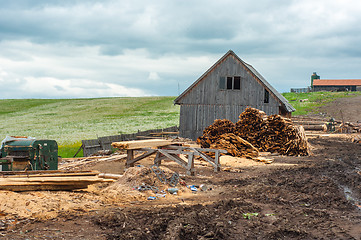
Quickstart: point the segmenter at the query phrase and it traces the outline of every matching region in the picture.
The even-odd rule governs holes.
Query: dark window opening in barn
[[[233,81],[232,82],[233,78],[231,77],[227,77],[227,89],[232,89]]]
[[[265,89],[264,94],[264,103],[269,103],[269,91]]]
[[[241,78],[239,76],[235,76],[234,79],[234,85],[233,89],[238,90],[240,90],[240,84]]]

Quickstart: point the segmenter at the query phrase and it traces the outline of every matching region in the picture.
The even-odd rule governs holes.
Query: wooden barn
[[[180,136],[195,140],[202,135],[203,130],[217,119],[228,119],[234,122],[238,121],[239,115],[248,107],[253,107],[264,111],[267,115],[276,114],[280,114],[289,118],[295,110],[283,96],[279,93],[267,82],[263,76],[259,73],[250,65],[241,60],[234,52],[230,50],[179,96],[174,101],[174,103],[180,105],[180,122],[179,126]]]

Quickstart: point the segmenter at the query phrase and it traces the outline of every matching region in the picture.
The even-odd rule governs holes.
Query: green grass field
[[[361,92],[313,92],[309,93],[283,93],[283,95],[290,103],[296,110],[292,115],[304,115],[310,113],[317,113],[317,108],[325,104],[333,101],[337,99],[338,98],[353,97],[357,95],[361,95]],[[308,99],[308,101],[303,102],[299,101],[304,99]]]
[[[142,97],[140,98],[107,98],[85,99],[30,99],[0,100],[0,139],[4,139],[6,135],[15,136],[30,136],[39,139],[53,139],[57,141],[59,145],[59,154],[63,157],[71,157],[81,145],[81,140],[92,139],[103,136],[115,135],[123,133],[134,133],[134,132],[158,128],[164,128],[176,125],[179,125],[179,106],[174,106],[173,101],[176,97]],[[359,93],[344,93],[319,92],[315,93],[301,93],[301,94],[289,93],[283,94],[297,110],[293,115],[299,115],[316,111],[316,108],[339,97],[349,97]],[[299,99],[308,99],[308,102],[300,102]]]
[[[30,136],[39,139],[53,139],[57,141],[59,145],[59,154],[63,157],[71,157],[81,145],[81,140],[88,139],[92,139],[103,136],[115,135],[123,133],[131,133],[150,129],[170,127],[170,126],[179,125],[179,106],[174,106],[173,101],[176,97],[144,97],[140,98],[108,98],[86,99],[40,99],[0,100],[0,139],[4,139],[6,135],[14,136]]]

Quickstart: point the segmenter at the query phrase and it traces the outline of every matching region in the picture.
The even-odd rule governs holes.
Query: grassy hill
[[[66,157],[71,157],[80,146],[83,139],[91,139],[103,136],[137,132],[139,130],[145,130],[157,128],[162,128],[179,125],[179,106],[174,106],[173,101],[176,97],[142,97],[140,98],[107,98],[85,99],[28,99],[0,100],[0,139],[4,139],[6,135],[31,136],[40,139],[53,139],[57,141],[60,146],[59,151],[61,156]],[[304,93],[300,94],[288,93],[283,94],[297,110],[294,114],[305,114],[309,112],[316,111],[316,107],[340,97],[349,97],[359,93],[341,93],[319,92],[317,93]],[[310,101],[300,103],[299,99],[307,99]]]
[[[338,98],[353,97],[361,94],[361,92],[312,92],[310,93],[283,93],[283,95],[291,104],[296,110],[292,115],[304,115],[310,113],[316,113],[318,112],[317,108],[325,104],[332,102]],[[300,101],[306,99],[308,101]]]
[[[60,155],[64,157],[61,152],[66,150],[80,147],[80,141],[84,139],[91,139],[103,136],[114,135],[122,133],[132,133],[141,130],[170,127],[179,124],[179,106],[174,106],[173,101],[176,97],[144,97],[142,98],[108,98],[86,99],[32,99],[0,100],[0,139],[4,139],[6,135],[27,136],[31,136],[40,139],[53,139],[57,141],[60,146]]]

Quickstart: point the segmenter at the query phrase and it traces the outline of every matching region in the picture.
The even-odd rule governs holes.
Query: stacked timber
[[[309,147],[306,136],[305,137],[305,132],[302,126],[298,126],[294,125],[290,119],[284,118],[279,115],[272,115],[267,118],[266,122],[266,126],[260,134],[260,138],[263,145],[258,147],[263,151],[272,152],[276,152],[283,155],[298,155],[305,156],[310,154]]]
[[[88,187],[88,185],[103,182],[112,182],[116,180],[112,179],[106,179],[105,176],[100,177],[98,176],[99,172],[95,171],[73,171],[65,172],[57,170],[58,171],[33,171],[5,172],[1,173],[0,178],[0,190],[19,191],[51,190],[68,190],[83,189]]]
[[[259,153],[257,149],[252,144],[238,136],[232,133],[227,133],[222,135],[221,135],[219,139],[210,145],[210,148],[217,149],[222,149],[227,150],[227,152],[231,155],[236,157],[240,157],[253,158],[258,157]]]
[[[204,148],[210,148],[211,144],[212,144],[219,140],[223,134],[230,133],[234,133],[235,131],[235,124],[231,121],[227,119],[216,119],[213,124],[209,126],[203,131],[203,135],[201,136],[197,139],[197,143],[201,145]]]
[[[309,145],[307,141],[303,127],[294,125],[291,120],[278,115],[267,116],[264,112],[254,108],[248,108],[240,115],[239,120],[235,125],[230,121],[225,119],[221,120],[216,120],[213,125],[208,126],[204,131],[202,136],[197,139],[197,141],[203,148],[215,148],[224,149],[234,156],[245,156],[251,158],[258,156],[258,151],[272,152],[276,152],[283,155],[299,155],[304,156],[310,154]]]
[[[253,145],[255,146],[259,146],[263,143],[260,142],[259,135],[265,125],[265,120],[268,116],[264,112],[254,108],[248,107],[244,112],[240,114],[239,119],[239,120],[235,125],[235,134],[239,136],[249,142]]]

